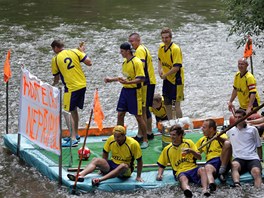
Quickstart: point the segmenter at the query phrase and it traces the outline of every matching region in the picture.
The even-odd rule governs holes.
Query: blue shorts
[[[164,104],[167,105],[171,105],[173,100],[177,100],[175,101],[179,102],[184,100],[184,85],[177,85],[173,84],[169,81],[165,79],[166,80],[163,80],[162,94],[164,98]]]
[[[85,96],[86,88],[84,88],[71,92],[68,91],[64,93],[63,103],[64,105],[64,110],[67,111],[74,111],[78,106],[81,109],[83,109],[84,101]]]
[[[149,107],[151,107],[153,103],[153,99],[155,91],[155,84],[151,84],[147,85],[147,93],[146,106],[146,110],[147,118],[150,118],[151,116],[151,114],[149,110]]]
[[[216,157],[214,158],[213,158],[205,163],[205,165],[209,164],[213,166],[216,170],[216,174],[218,174],[220,166],[221,166],[221,161],[220,157]]]
[[[110,167],[109,173],[110,172],[118,167],[118,164],[115,163],[111,160],[107,160],[108,163]]]
[[[201,182],[200,176],[198,175],[198,171],[199,167],[197,167],[195,168],[185,172],[180,173],[178,176],[178,180],[179,180],[181,176],[186,176],[188,178],[189,182],[192,182],[196,184],[200,184]]]
[[[116,111],[117,110],[119,112],[128,112],[133,115],[142,115],[142,93],[141,89],[131,88],[122,88],[119,98],[119,99]]]
[[[170,105],[172,100],[176,100],[176,85],[173,84],[169,81],[165,79],[166,80],[163,80],[162,94],[164,98],[165,101],[163,102],[168,103],[166,100],[167,98],[170,102]],[[169,104],[165,104],[168,105],[169,105]]]
[[[110,166],[110,171],[109,169],[108,173],[115,169],[120,165],[115,163],[111,160],[107,160],[108,165]],[[129,168],[131,169],[129,169],[124,173],[123,174],[118,176],[119,177],[130,177],[133,171],[131,167]]]

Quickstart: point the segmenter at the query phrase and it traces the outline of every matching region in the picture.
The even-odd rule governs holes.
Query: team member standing
[[[122,56],[125,60],[122,66],[122,72],[125,77],[112,77],[114,78],[107,77],[104,79],[105,83],[114,82],[119,81],[123,86],[120,94],[118,103],[117,107],[118,115],[118,119],[117,124],[124,126],[124,119],[126,112],[128,112],[133,115],[134,115],[138,123],[138,127],[142,130],[143,137],[143,141],[140,148],[148,148],[148,143],[146,129],[147,127],[142,115],[142,85],[145,79],[144,69],[141,60],[133,55],[132,51],[132,47],[127,41],[120,46],[120,52]]]
[[[198,148],[204,145],[204,147],[202,147],[200,151],[206,154],[206,161],[205,168],[207,175],[210,191],[215,191],[216,189],[216,185],[214,181],[216,177],[217,177],[219,173],[221,175],[220,179],[224,181],[226,175],[227,167],[230,163],[231,156],[232,154],[231,145],[229,141],[227,141],[227,135],[223,134],[206,145],[203,144],[205,144],[212,138],[213,138],[220,133],[218,132],[217,131],[217,127],[216,122],[212,119],[206,119],[202,125],[202,129],[204,136],[199,139],[196,144],[197,148]]]
[[[210,192],[207,189],[207,178],[206,173],[204,167],[199,167],[196,164],[196,159],[201,160],[201,155],[198,151],[196,146],[191,139],[183,139],[184,131],[181,126],[175,125],[170,128],[170,136],[173,142],[171,143],[163,149],[157,163],[159,167],[158,170],[158,174],[156,179],[159,181],[162,180],[164,170],[169,162],[171,165],[173,170],[173,174],[176,180],[178,180],[183,191],[186,197],[192,197],[193,194],[188,183],[191,182],[202,185],[202,193],[206,196],[210,196]]]
[[[73,130],[72,133],[72,146],[70,140],[70,139],[61,145],[64,147],[78,146],[78,142],[75,137],[78,137],[78,125],[79,119],[77,107],[81,108],[82,110],[84,102],[86,87],[86,78],[83,71],[80,63],[83,62],[88,66],[92,65],[91,59],[84,53],[84,47],[83,45],[76,49],[64,49],[64,43],[59,40],[54,40],[51,44],[52,49],[57,55],[53,57],[51,65],[52,65],[52,73],[54,77],[53,85],[56,85],[59,81],[60,78],[64,86],[64,93],[63,100],[64,110],[71,112]]]
[[[102,158],[93,158],[91,162],[84,170],[79,173],[78,181],[83,182],[86,175],[92,172],[97,168],[100,170],[103,175],[101,178],[92,178],[92,185],[99,185],[101,182],[111,178],[117,177],[124,178],[130,177],[134,169],[134,160],[137,160],[137,175],[136,180],[142,182],[141,174],[143,165],[142,156],[142,152],[138,142],[132,138],[126,136],[126,131],[123,126],[117,125],[113,130],[113,135],[108,138],[104,146]],[[75,182],[76,176],[71,174],[67,174],[68,178]],[[111,159],[107,159],[110,157],[109,154],[111,151]]]
[[[239,71],[236,74],[234,79],[233,90],[230,99],[228,103],[228,107],[229,111],[234,111],[234,105],[231,103],[236,99],[234,98],[238,97],[239,104],[241,109],[243,109],[248,113],[254,108],[260,105],[260,100],[258,92],[256,86],[256,81],[253,75],[247,70],[248,64],[247,60],[244,58],[240,58],[238,61],[238,67]]]
[[[257,127],[246,125],[246,121],[242,121],[228,131],[227,130],[227,135],[231,143],[233,156],[232,167],[231,172],[233,181],[235,186],[240,186],[240,175],[246,172],[250,172],[250,173],[254,179],[254,187],[260,188],[262,183],[262,179],[261,174],[262,167],[260,162],[262,159],[262,146],[261,142],[260,137],[256,128]],[[246,115],[245,111],[241,109],[235,110],[235,121],[237,121]]]
[[[160,46],[158,52],[158,71],[161,79],[163,79],[163,83],[162,92],[167,112],[168,119],[175,117],[172,112],[176,111],[176,118],[182,118],[182,112],[180,102],[184,100],[184,68],[182,64],[182,52],[179,46],[172,42],[172,30],[166,27],[161,30],[161,37],[163,42]]]
[[[141,39],[139,34],[137,33],[132,33],[129,37],[129,41],[134,49],[135,49],[135,51],[134,55],[141,60],[144,66],[145,77],[144,86],[142,87],[143,97],[143,105],[142,109],[143,117],[147,125],[147,136],[149,140],[153,139],[154,138],[154,134],[152,132],[152,118],[149,109],[152,105],[154,93],[155,91],[156,79],[151,55],[148,49],[142,44],[141,43]],[[142,132],[140,129],[136,138],[138,141],[142,140]]]

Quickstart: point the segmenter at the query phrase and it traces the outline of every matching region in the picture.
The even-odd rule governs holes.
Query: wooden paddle
[[[76,187],[79,175],[80,170],[81,172],[81,167],[82,159],[83,155],[80,155],[79,166],[78,164],[77,172],[74,184],[72,188],[72,194],[76,194]],[[93,108],[92,106],[91,110],[88,124],[86,130],[86,132],[82,148],[82,152],[80,153],[83,153],[85,147],[86,141],[88,134],[89,129],[90,127],[91,121],[93,114]]]
[[[238,124],[246,119],[250,116],[255,113],[259,110],[264,107],[264,103],[262,104],[261,105],[257,107],[253,110],[240,119],[235,122],[234,124],[230,125],[218,134],[217,134],[212,138],[209,140],[204,144],[199,147],[198,150],[202,149],[203,147],[210,143],[214,140],[220,136],[224,133],[225,133],[232,128]]]

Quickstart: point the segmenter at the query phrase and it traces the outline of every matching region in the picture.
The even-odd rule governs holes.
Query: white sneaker
[[[143,142],[140,147],[141,149],[145,149],[149,146],[148,143],[149,142]]]

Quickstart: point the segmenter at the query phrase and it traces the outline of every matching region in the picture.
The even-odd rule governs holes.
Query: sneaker
[[[67,176],[71,181],[75,181],[76,180],[76,176],[71,174],[67,174]],[[84,178],[79,176],[77,181],[80,182],[84,182]]]
[[[140,143],[141,142],[143,142],[143,137],[140,137],[137,136],[133,137],[136,141]]]
[[[71,137],[67,137],[62,139],[65,141],[66,142],[70,141]],[[77,134],[76,139],[79,143],[80,141],[80,136],[78,135]]]
[[[234,184],[229,186],[236,188],[241,188],[241,186],[240,182],[234,182]]]
[[[212,192],[216,191],[216,184],[214,183],[210,183],[209,186],[210,192]]]
[[[154,138],[154,134],[152,132],[151,134],[147,134],[147,139],[149,140],[153,140]]]
[[[64,143],[62,143],[62,147],[77,147],[78,145],[78,141],[76,140],[71,141],[73,142],[69,141]]]
[[[149,146],[148,143],[149,142],[143,142],[140,146],[141,149],[145,149]]]
[[[185,197],[190,198],[193,196],[192,191],[188,189],[184,190],[184,193]]]
[[[208,197],[212,194],[207,190],[203,192],[203,195],[207,197]]]

